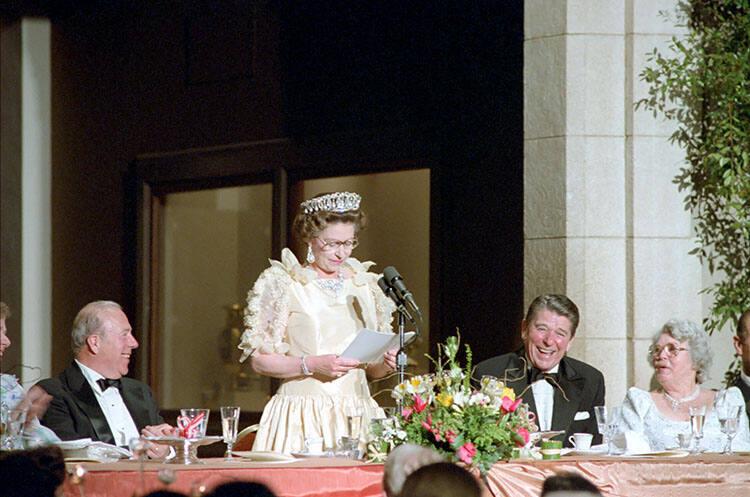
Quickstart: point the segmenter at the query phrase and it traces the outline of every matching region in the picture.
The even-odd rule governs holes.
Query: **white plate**
[[[689,455],[689,451],[685,450],[676,449],[674,450],[670,450],[656,451],[633,453],[627,453],[621,455],[624,457],[684,457]]]
[[[287,454],[269,451],[233,451],[232,454],[244,459],[260,462],[290,462],[295,460],[294,458]]]
[[[561,451],[561,455],[583,456],[600,455],[606,455],[607,453],[606,447],[604,450],[593,448],[586,450],[576,449],[572,448],[568,448]]]
[[[296,458],[321,458],[332,457],[332,452],[292,452],[291,455]]]
[[[62,441],[56,442],[53,444],[57,446],[63,450],[73,450],[82,449],[92,444],[92,438],[84,438],[82,439],[73,440],[67,441]]]
[[[536,432],[530,432],[530,441],[535,443],[541,440],[548,440],[565,433],[564,431],[540,431]]]

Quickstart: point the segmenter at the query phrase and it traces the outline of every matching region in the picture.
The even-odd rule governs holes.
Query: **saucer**
[[[294,461],[294,458],[286,454],[269,451],[233,451],[232,454],[241,458],[259,462],[289,462]]]
[[[333,457],[333,452],[327,451],[321,452],[291,452],[291,455],[296,458],[320,458]]]

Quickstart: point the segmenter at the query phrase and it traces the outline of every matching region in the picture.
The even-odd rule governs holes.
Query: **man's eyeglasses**
[[[679,352],[689,350],[688,348],[682,347],[678,347],[676,344],[669,343],[661,347],[653,345],[648,349],[650,356],[656,357],[660,356],[663,351],[666,351],[669,357],[673,358],[677,356]]]
[[[358,246],[358,242],[357,238],[344,241],[332,240],[325,240],[318,238],[322,243],[321,250],[328,252],[332,252],[337,250],[341,247],[347,250],[352,250]]]

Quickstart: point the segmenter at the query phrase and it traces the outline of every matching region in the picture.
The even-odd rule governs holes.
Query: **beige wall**
[[[696,258],[688,253],[695,245],[690,214],[683,209],[682,195],[672,181],[683,161],[683,152],[668,142],[674,124],[634,109],[634,103],[647,95],[647,87],[639,76],[653,47],[664,49],[669,39],[681,31],[658,13],[674,9],[676,0],[569,0],[565,1],[527,0],[525,7],[525,159],[525,302],[540,292],[565,292],[579,305],[582,315],[581,328],[570,353],[602,369],[607,381],[607,403],[619,403],[630,385],[648,388],[652,372],[645,359],[651,336],[671,317],[700,321],[708,311],[706,298],[698,292],[710,283]],[[716,350],[710,386],[717,386],[731,358],[729,334],[724,333],[712,338]]]

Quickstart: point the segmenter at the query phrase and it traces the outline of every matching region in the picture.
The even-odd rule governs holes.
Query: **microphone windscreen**
[[[389,284],[393,287],[394,281],[401,279],[401,277],[397,270],[393,266],[389,266],[384,269],[383,273],[384,277]]]
[[[391,289],[387,282],[386,283],[385,277],[382,277],[378,279],[378,285],[381,289],[386,295],[389,295]]]

